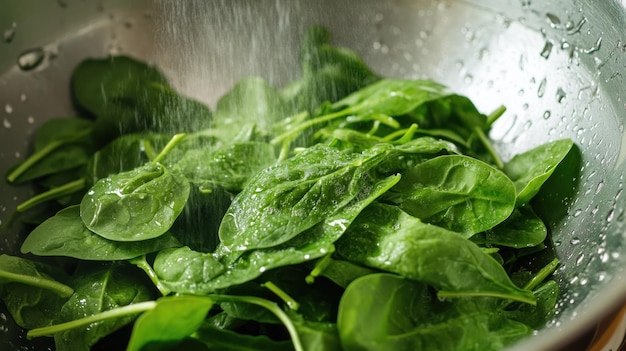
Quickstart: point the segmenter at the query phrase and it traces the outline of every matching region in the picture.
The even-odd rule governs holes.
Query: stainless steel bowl
[[[411,78],[426,77],[438,80],[475,100],[481,110],[488,111],[503,103],[509,108],[505,116],[497,121],[491,136],[505,157],[547,141],[565,137],[574,138],[582,153],[579,176],[560,180],[562,200],[552,202],[547,210],[555,249],[562,263],[555,275],[562,289],[556,317],[534,336],[513,346],[512,350],[553,350],[563,347],[595,327],[598,321],[622,305],[626,297],[624,270],[626,266],[624,172],[626,168],[626,3],[622,0],[474,0],[324,0],[312,1],[296,0],[127,1],[117,0],[65,0],[43,2],[36,0],[4,0],[0,8],[0,174],[27,153],[34,129],[49,117],[72,115],[68,84],[69,72],[82,58],[122,52],[157,63],[182,92],[212,104],[241,77],[259,74],[277,86],[297,77],[299,37],[310,24],[323,24],[331,30],[334,43],[356,49],[379,75]],[[2,186],[0,196],[0,221],[6,225],[17,203],[25,199],[32,189]],[[18,252],[19,231],[14,229],[1,232],[0,253]]]

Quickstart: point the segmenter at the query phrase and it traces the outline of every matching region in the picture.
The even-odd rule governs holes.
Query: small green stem
[[[40,150],[34,153],[7,175],[7,180],[9,183],[13,183],[23,174],[31,167],[38,162],[46,157],[54,151],[65,144],[60,141],[56,141],[48,144]]]
[[[14,170],[9,173],[6,178],[9,183],[13,183],[32,166],[46,157],[58,148],[76,141],[92,132],[91,128],[81,132],[70,138],[59,140],[53,141],[46,145],[40,150],[34,153],[23,162],[17,166]]]
[[[79,179],[54,188],[39,194],[23,202],[17,206],[17,212],[23,212],[35,206],[50,200],[73,194],[81,190],[85,187],[86,183],[86,179]]]
[[[157,156],[152,160],[155,162],[160,162],[180,141],[186,137],[186,133],[181,133],[173,136],[170,140]]]
[[[289,308],[295,311],[297,311],[299,307],[299,303],[276,285],[273,282],[269,281],[261,285],[271,291],[273,293],[285,302]]]
[[[442,291],[438,291],[436,295],[440,298],[453,298],[476,297],[492,297],[510,300],[526,303],[532,305],[536,305],[536,299],[533,299],[511,294],[507,294],[496,292],[482,291],[472,292],[464,292]]]
[[[334,246],[333,246],[332,250],[326,255],[317,261],[314,267],[310,273],[305,279],[306,283],[309,284],[313,284],[315,280],[315,278],[322,274],[325,269],[332,263],[332,259],[331,256],[334,251]]]
[[[524,287],[524,289],[533,290],[551,274],[555,271],[559,263],[559,260],[555,258],[538,272],[533,277]]]
[[[475,126],[474,131],[476,135],[487,150],[487,151],[492,158],[495,165],[500,169],[501,169],[505,166],[504,165],[498,154],[496,152],[492,144],[481,128]]]
[[[499,119],[506,111],[506,107],[502,105],[495,110],[490,114],[487,116],[486,125],[488,129],[497,119]]]
[[[283,133],[270,141],[271,144],[276,145],[281,142],[288,139],[292,139],[293,135],[304,131],[308,128],[318,124],[333,120],[334,119],[345,116],[351,112],[348,108],[340,111],[333,113],[325,115],[312,119],[306,121],[298,125],[294,128]]]
[[[169,295],[171,292],[171,290],[165,286],[160,280],[156,273],[148,263],[146,259],[145,255],[129,260],[129,262],[135,265],[146,273],[149,278],[157,288],[162,295],[165,296]]]
[[[290,335],[295,351],[304,351],[304,347],[303,347],[296,329],[293,323],[287,314],[275,303],[268,300],[257,297],[251,296],[218,295],[209,295],[207,296],[217,303],[222,302],[240,302],[252,304],[260,306],[266,309],[275,315],[284,325]]]
[[[45,327],[33,329],[27,332],[27,337],[32,338],[44,336],[51,336],[57,333],[68,330],[88,325],[95,322],[113,318],[117,318],[140,313],[153,309],[157,305],[156,301],[146,301],[117,308],[68,322]]]
[[[70,297],[74,292],[72,288],[66,285],[56,281],[48,279],[26,275],[13,273],[6,271],[0,271],[0,278],[4,278],[1,280],[7,280],[19,283],[44,289],[49,290],[64,298]]]

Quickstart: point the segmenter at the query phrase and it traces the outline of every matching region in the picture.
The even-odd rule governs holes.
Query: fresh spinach
[[[505,174],[483,162],[467,156],[459,155],[449,155],[434,158],[419,164],[405,173],[402,181],[394,188],[386,199],[396,204],[410,214],[426,222],[440,226],[470,236],[492,228],[509,217],[515,207],[516,195],[514,184]]]
[[[136,275],[128,271],[128,267],[114,265],[92,270],[75,277],[74,293],[58,312],[58,318],[60,322],[68,322],[116,309],[123,306],[127,306],[151,300],[152,292],[146,285],[142,284]],[[115,318],[97,320],[85,326],[61,330],[53,334],[57,350],[89,350],[99,339],[132,322],[135,316],[123,314]]]
[[[556,141],[544,144],[515,156],[504,165],[504,172],[513,180],[518,193],[517,198],[518,205],[522,205],[526,203],[537,194],[544,182],[548,179],[555,169],[567,155],[573,147],[573,143],[571,139],[562,139]]]
[[[170,234],[166,234],[159,237],[138,242],[113,241],[96,234],[89,230],[80,217],[79,206],[75,205],[66,208],[44,222],[32,231],[22,244],[21,249],[22,253],[30,253],[41,256],[63,256],[86,260],[108,261],[125,260],[130,259],[150,253],[160,251],[168,248],[180,246],[179,242]]]
[[[175,296],[171,297],[164,297],[156,301],[155,307],[141,315],[134,324],[132,335],[128,344],[127,351],[139,351],[147,349],[154,350],[167,350],[170,346],[174,346],[188,336],[196,332],[201,326],[213,304],[212,300],[206,297],[192,296]]]
[[[559,285],[548,279],[559,264],[550,249],[546,217],[545,204],[547,185],[564,177],[575,178],[579,164],[572,162],[573,141],[567,139],[545,144],[503,162],[489,139],[490,126],[505,112],[504,106],[485,116],[470,100],[431,80],[385,79],[374,74],[354,51],[330,45],[330,32],[314,26],[302,40],[302,77],[282,87],[274,87],[258,76],[241,80],[217,102],[215,114],[202,103],[178,94],[156,68],[126,56],[86,59],[72,73],[71,89],[80,119],[58,118],[44,124],[36,135],[33,155],[6,175],[11,184],[33,179],[44,191],[18,206],[19,212],[53,199],[63,210],[48,211],[22,243],[22,253],[47,256],[65,265],[65,274],[33,261],[0,255],[0,298],[30,337],[54,336],[58,350],[84,350],[130,332],[129,350],[191,349],[196,350],[273,350],[500,349],[542,327],[554,314]],[[537,272],[527,262],[550,262]]]
[[[182,211],[189,195],[190,189],[189,183],[182,173],[176,169],[168,169],[158,162],[151,162],[130,171],[116,174],[99,180],[87,193],[83,198],[80,205],[80,215],[88,229],[109,240],[126,241],[139,241],[156,238],[166,233],[171,227],[178,216]]]
[[[536,298],[530,291],[521,289],[514,285],[501,265],[462,235],[436,226],[424,223],[395,206],[379,204],[374,204],[363,211],[340,240],[336,243],[337,253],[348,260],[370,267],[399,274],[406,277],[430,284],[439,290],[438,294],[442,297],[487,296],[503,298],[532,304],[536,304]]]
[[[523,324],[503,317],[497,312],[487,310],[459,311],[452,303],[439,301],[432,296],[427,285],[390,274],[371,274],[360,278],[351,283],[342,297],[337,324],[342,345],[345,350],[471,350],[498,350],[516,340],[525,336],[530,332],[530,328]]]

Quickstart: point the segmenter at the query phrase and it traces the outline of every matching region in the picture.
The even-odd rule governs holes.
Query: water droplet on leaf
[[[43,49],[39,48],[34,48],[36,49],[31,49],[26,51],[19,56],[17,61],[18,65],[22,70],[26,71],[34,69],[42,63],[45,57],[45,53]]]

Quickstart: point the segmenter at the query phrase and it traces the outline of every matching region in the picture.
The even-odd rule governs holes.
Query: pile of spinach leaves
[[[31,156],[8,171],[7,181],[15,185],[33,181],[42,191],[17,208],[34,227],[21,246],[22,256],[0,255],[0,297],[14,319],[32,337],[53,336],[57,350],[88,350],[116,335],[129,335],[127,350],[461,350],[497,350],[538,330],[553,316],[559,287],[549,278],[559,262],[551,258],[530,269],[525,260],[549,250],[548,228],[533,210],[532,199],[574,146],[571,140],[556,140],[519,154],[508,161],[501,160],[488,139],[489,129],[505,108],[484,116],[469,100],[432,81],[379,78],[353,51],[330,45],[328,31],[315,26],[302,41],[302,78],[279,90],[258,77],[243,79],[218,101],[215,112],[199,102],[177,94],[157,69],[126,56],[84,60],[73,72],[71,88],[80,118],[52,118],[38,130]]]

